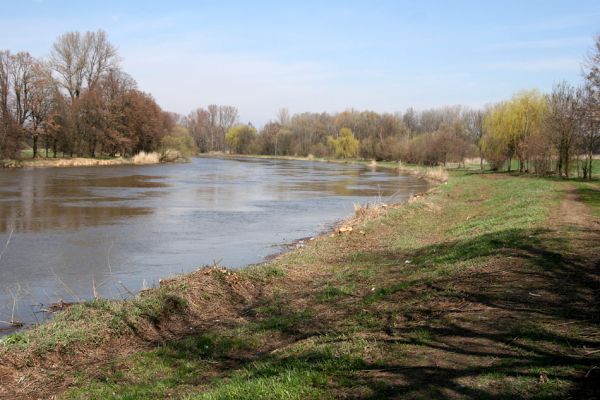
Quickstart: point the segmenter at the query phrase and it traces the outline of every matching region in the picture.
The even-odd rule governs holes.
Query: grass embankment
[[[504,175],[453,172],[448,181],[428,194],[367,221],[355,221],[356,228],[350,233],[323,236],[268,263],[234,272],[212,267],[163,282],[160,288],[145,292],[128,302],[94,301],[72,307],[47,324],[7,338],[0,347],[0,397],[44,398],[57,393],[67,399],[121,398],[126,399],[182,398],[186,399],[429,398],[587,398],[598,393],[600,354],[598,291],[600,227],[600,201],[600,185]]]

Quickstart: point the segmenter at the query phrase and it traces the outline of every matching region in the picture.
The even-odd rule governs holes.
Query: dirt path
[[[598,221],[592,215],[589,209],[581,200],[575,188],[571,185],[565,184],[567,191],[560,204],[560,208],[555,216],[553,216],[553,220],[557,222],[559,226],[562,224],[575,225],[593,232],[598,226]]]

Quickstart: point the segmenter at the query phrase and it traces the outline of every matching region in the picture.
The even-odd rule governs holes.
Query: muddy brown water
[[[352,213],[354,203],[374,202],[392,196],[395,201],[405,201],[410,195],[427,190],[427,183],[421,179],[388,170],[370,168],[362,165],[280,160],[196,158],[189,164],[14,170],[0,170],[0,320],[10,320],[15,306],[15,318],[28,324],[47,317],[41,310],[58,301],[77,301],[92,298],[95,287],[97,295],[112,298],[127,297],[132,292],[155,285],[160,278],[191,271],[216,261],[223,265],[236,268],[259,262],[283,249],[292,241],[318,234]],[[0,334],[6,326],[0,323]]]

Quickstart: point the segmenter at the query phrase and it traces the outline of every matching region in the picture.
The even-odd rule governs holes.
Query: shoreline
[[[441,181],[429,179],[422,171],[426,171],[428,167],[408,166],[401,168],[395,163],[369,164],[367,160],[350,159],[346,160],[328,159],[314,159],[307,157],[263,156],[228,154],[204,154],[195,156],[200,158],[235,159],[276,159],[298,161],[325,162],[339,164],[352,164],[396,170],[400,172],[421,178],[427,181],[429,186],[425,192],[413,193],[413,197],[422,197],[435,188]],[[282,256],[294,252],[308,243],[320,237],[327,237],[333,232],[337,233],[340,226],[352,225],[356,223],[356,209],[355,211],[333,222],[323,229],[315,231],[314,235],[300,238],[284,243],[274,245],[278,250],[256,263],[251,263],[235,269],[235,271],[258,267],[271,262]],[[60,168],[106,166],[167,164],[165,163],[135,163],[130,159],[111,159],[107,160],[86,158],[60,158],[54,159],[50,158],[32,161],[14,169],[27,168]],[[42,324],[48,323],[59,313],[65,310],[62,306],[53,311],[47,311],[43,322],[23,323],[19,322],[18,325],[4,324],[0,323],[0,339],[12,334],[25,332]],[[404,201],[386,204],[386,207],[391,208],[403,205],[412,200],[412,195]],[[48,306],[49,310],[55,305],[60,305],[63,300],[58,300]],[[373,207],[377,208],[379,205],[371,203],[359,206]],[[83,301],[69,303],[69,305],[81,304],[91,300],[81,300]],[[102,298],[109,301],[117,301],[120,299]],[[39,164],[46,161],[54,161],[49,164]],[[173,277],[165,276],[162,280],[170,279]],[[72,165],[81,161],[84,164]],[[142,291],[134,293],[133,298]],[[67,160],[66,164],[60,163]],[[186,273],[180,275],[185,276]]]
[[[344,159],[286,156],[264,155],[231,154],[223,153],[201,153],[192,157],[231,159],[239,158],[254,159],[263,159],[319,162],[343,164],[357,164],[375,168],[391,169],[425,179],[431,184],[445,183],[448,179],[447,168],[439,166],[435,167],[404,164],[400,162],[380,161],[360,159]],[[1,160],[2,169],[27,169],[50,168],[94,167],[113,166],[125,166],[167,164],[156,159],[148,159],[136,160],[132,158],[121,158],[103,159],[83,157],[73,157],[49,158],[42,157],[35,159]]]
[[[160,164],[160,161],[144,162],[136,162],[131,159],[122,158],[110,159],[100,159],[77,157],[72,158],[44,158],[33,160],[11,160],[12,165],[6,166],[3,168],[10,169],[27,169],[50,168],[64,168],[87,167],[120,166],[123,165],[151,165]]]
[[[309,157],[289,156],[261,155],[231,154],[223,153],[200,153],[194,157],[230,159],[240,158],[253,159],[268,159],[277,160],[321,162],[343,164],[356,164],[363,165],[368,167],[390,169],[415,176],[425,179],[431,184],[439,184],[448,181],[448,173],[446,167],[436,166],[424,166],[408,164],[392,161],[380,161],[361,159],[346,159],[324,158]]]
[[[277,250],[260,261],[255,263],[251,263],[231,270],[237,272],[247,269],[261,267],[302,248],[307,244],[317,239],[329,237],[332,233],[341,234],[338,229],[343,226],[354,226],[360,223],[364,223],[366,219],[376,218],[378,211],[400,207],[416,198],[423,197],[436,188],[440,181],[430,180],[415,170],[408,169],[402,169],[387,165],[380,168],[394,169],[426,180],[430,184],[425,192],[413,193],[402,202],[383,203],[383,209],[380,204],[373,203],[359,204],[362,217],[357,215],[357,210],[329,224],[324,228],[315,232],[312,236],[303,237],[287,242],[273,245]],[[93,300],[92,299],[68,303],[68,307],[63,306],[63,300],[61,299],[49,304],[45,312],[46,316],[43,322],[33,323],[22,323],[18,320],[18,325],[4,324],[0,320],[0,345],[2,338],[12,334],[25,332],[38,326],[48,323],[58,314],[73,305],[79,305]],[[301,158],[296,156],[293,161],[307,161],[367,165],[361,160],[346,160],[342,162],[334,160]],[[218,155],[207,155],[203,158],[221,158],[225,159],[246,158],[264,159],[269,157],[259,157],[231,155],[225,158]],[[89,166],[130,165],[152,165],[146,164],[123,163],[119,164],[84,165]],[[124,299],[108,298],[98,298],[109,301],[127,301],[131,298]],[[148,290],[152,290],[157,288],[150,288],[133,293],[132,298]],[[194,272],[176,274],[175,277],[183,277]],[[173,279],[173,276],[164,276],[160,281]],[[212,267],[221,267],[219,263]],[[48,168],[64,166],[48,166]],[[76,167],[69,165],[63,167]],[[39,168],[46,168],[44,165]]]

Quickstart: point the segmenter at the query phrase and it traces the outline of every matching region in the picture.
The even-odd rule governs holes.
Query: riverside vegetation
[[[448,181],[403,205],[389,207],[370,216],[363,211],[349,224],[355,227],[351,232],[327,234],[267,263],[233,272],[217,265],[163,281],[158,288],[142,292],[129,301],[92,300],[71,307],[47,323],[5,338],[0,346],[0,396],[8,398],[49,398],[54,395],[68,399],[118,398],[125,399],[163,398],[205,399],[408,398],[590,398],[598,393],[600,353],[598,294],[599,285],[600,191],[599,181],[573,181],[462,170],[449,172]]]
[[[142,151],[148,153],[159,151],[163,160],[186,159],[182,154],[225,152],[282,156],[357,158],[402,162],[432,166],[451,163],[463,163],[465,158],[479,157],[482,169],[485,160],[494,170],[511,169],[543,175],[576,176],[591,179],[594,157],[600,150],[600,36],[595,38],[594,49],[582,63],[583,80],[579,87],[563,82],[555,85],[550,93],[545,94],[535,89],[520,91],[510,99],[479,109],[457,106],[418,111],[411,108],[397,113],[380,113],[352,109],[333,114],[308,112],[290,115],[286,108],[279,110],[276,118],[257,130],[251,123],[241,124],[236,106],[214,105],[197,109],[185,116],[163,111],[150,95],[138,89],[134,79],[121,69],[117,50],[103,31],[93,32],[68,32],[57,38],[47,59],[36,59],[26,52],[0,51],[0,163],[10,165],[27,153],[34,161],[43,154],[46,158],[40,162],[30,161],[28,165],[70,164],[74,161],[50,162],[49,157],[129,158]]]

